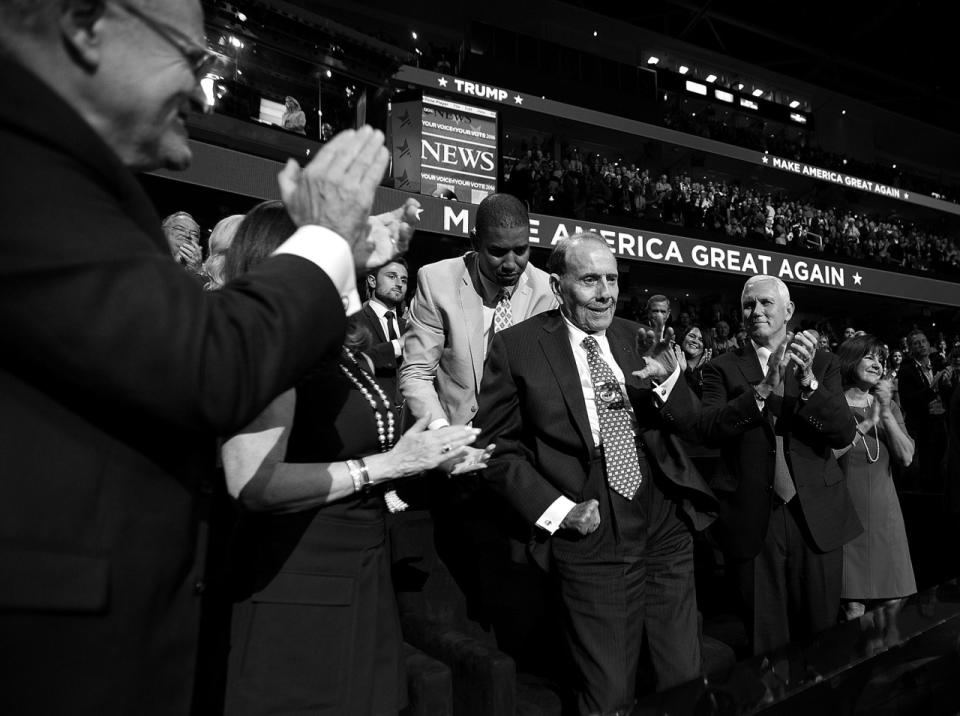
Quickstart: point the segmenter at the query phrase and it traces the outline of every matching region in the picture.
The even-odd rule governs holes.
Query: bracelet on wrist
[[[368,492],[372,485],[367,467],[361,457],[353,460],[347,460],[346,462],[349,473],[353,482],[355,492]]]

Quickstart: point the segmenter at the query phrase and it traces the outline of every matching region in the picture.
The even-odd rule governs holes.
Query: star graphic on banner
[[[514,96],[514,100],[516,104],[521,105],[522,105],[523,101],[523,98],[518,94]]]
[[[911,198],[910,197],[909,193],[904,192],[904,198],[907,199]]]
[[[853,278],[855,286],[856,285],[862,285],[862,277],[858,272],[853,274]]]
[[[440,77],[438,80],[439,86],[446,88],[448,81],[445,77]]]
[[[763,155],[762,158],[762,162],[763,164],[767,164],[769,160],[768,156],[767,155]]]

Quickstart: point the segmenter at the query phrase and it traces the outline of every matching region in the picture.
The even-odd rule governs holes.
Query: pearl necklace
[[[362,376],[368,385],[364,384],[358,377],[341,362],[339,366],[343,373],[365,398],[373,411],[377,427],[378,439],[381,452],[386,452],[393,446],[395,434],[395,419],[390,401],[378,383],[361,368],[352,351],[343,346],[343,353],[356,368],[358,373]],[[377,402],[368,387],[372,387],[380,399],[386,414],[386,426]]]

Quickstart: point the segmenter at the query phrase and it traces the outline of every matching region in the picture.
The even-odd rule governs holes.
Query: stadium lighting
[[[846,114],[846,110],[844,109],[842,110],[841,111],[841,115],[845,115]]]
[[[413,40],[418,40],[418,34],[416,31],[412,31],[411,34]]]
[[[593,32],[593,37],[598,37],[598,32],[599,31],[595,30]]]
[[[790,119],[800,124],[806,124],[807,120],[806,116],[802,114],[794,112],[791,112],[789,115]]]
[[[686,65],[681,65],[679,68],[679,72],[682,76],[683,75],[687,74],[689,71],[689,67],[685,66]]]
[[[716,75],[711,73],[706,78],[706,82],[708,83],[712,83],[716,81],[717,77]]]
[[[758,104],[752,100],[744,98],[740,98],[740,105],[744,107],[749,109],[758,110],[759,108]]]
[[[241,11],[237,11],[237,17],[240,22],[244,22],[247,20],[247,16]]]
[[[799,107],[800,103],[798,100],[792,100],[789,104],[790,109],[795,109]]]
[[[687,91],[704,96],[708,95],[707,94],[707,89],[706,85],[696,82],[687,80],[685,83],[685,87]]]
[[[763,94],[763,90],[759,88],[755,88],[752,92],[753,96],[758,98],[762,96]]]
[[[719,100],[730,103],[734,102],[734,96],[732,93],[718,89],[715,89],[714,92],[715,97]]]
[[[738,91],[742,91],[743,90],[745,86],[743,82],[737,84],[737,89]]]
[[[655,65],[659,63],[660,59],[656,56],[652,56],[647,59],[647,64],[651,65]]]

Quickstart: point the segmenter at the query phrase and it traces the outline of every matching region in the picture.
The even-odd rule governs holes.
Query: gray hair
[[[609,250],[609,244],[599,235],[591,231],[585,231],[568,236],[558,241],[547,260],[545,268],[548,273],[552,274],[563,275],[567,269],[567,255],[570,249],[576,245],[583,242],[594,242],[599,243]]]
[[[789,290],[786,284],[780,279],[776,277],[762,274],[758,274],[750,277],[745,283],[741,295],[741,304],[748,289],[759,283],[766,281],[771,281],[775,283],[779,296],[785,305],[791,301]]]
[[[174,223],[178,218],[185,217],[191,221],[199,227],[199,222],[196,221],[192,215],[184,211],[178,211],[164,218],[161,224],[162,228],[166,228]]]

